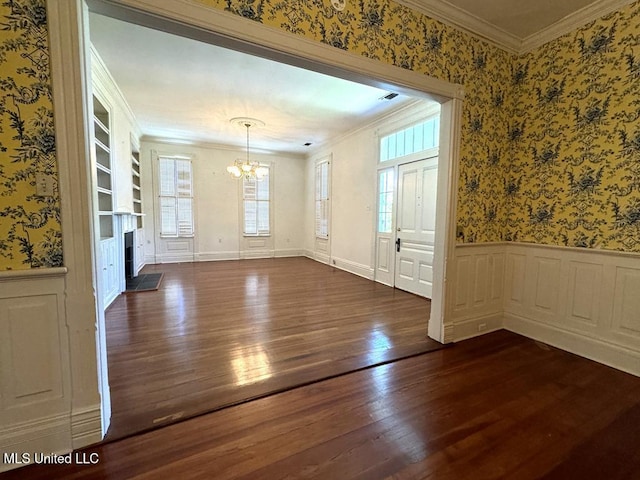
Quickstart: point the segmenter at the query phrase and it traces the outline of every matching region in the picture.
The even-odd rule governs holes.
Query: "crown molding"
[[[608,14],[618,10],[634,2],[636,0],[601,0],[586,6],[567,16],[538,32],[523,39],[519,52],[521,54],[527,53],[547,43],[573,31],[583,26]]]
[[[140,143],[170,145],[176,147],[184,146],[186,148],[190,147],[235,152],[246,152],[246,146],[238,145],[223,144],[198,140],[189,140],[150,135],[143,135],[140,139]],[[306,158],[306,153],[298,153],[264,149],[257,147],[251,147],[251,154],[282,157],[297,159],[302,159]]]
[[[584,25],[634,2],[636,0],[599,0],[570,14],[536,33],[525,38],[521,38],[509,33],[478,17],[443,0],[395,0],[399,3],[427,16],[453,26],[473,36],[486,41],[510,53],[523,55]]]
[[[443,0],[395,0],[399,3],[429,17],[450,25],[475,37],[488,42],[510,53],[519,54],[522,43],[522,39],[499,28],[483,19],[472,14]]]

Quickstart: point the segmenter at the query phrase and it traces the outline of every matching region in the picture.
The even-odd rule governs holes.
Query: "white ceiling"
[[[90,31],[91,41],[121,90],[135,115],[143,135],[187,142],[244,146],[246,142],[246,128],[230,122],[233,117],[254,117],[265,123],[264,127],[252,127],[250,134],[252,151],[263,150],[302,154],[308,152],[307,142],[318,145],[414,99],[401,96],[389,101],[380,99],[391,92],[339,79],[135,25],[92,13],[90,17]]]
[[[265,127],[251,129],[251,148],[295,154],[308,153],[307,142],[315,146],[414,100],[402,95],[391,101],[379,100],[390,92],[350,82],[135,25],[92,13],[90,17],[90,39],[134,111],[143,135],[187,142],[243,146],[247,140],[245,128],[229,122],[233,117],[254,117],[266,123]],[[397,0],[405,5],[465,29],[515,52],[545,41],[631,1],[622,0]]]

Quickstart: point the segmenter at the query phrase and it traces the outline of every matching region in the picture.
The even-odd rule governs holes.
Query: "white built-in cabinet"
[[[100,262],[102,266],[101,274],[104,288],[102,294],[104,301],[105,308],[120,294],[120,287],[118,261],[118,248],[115,237],[101,240],[100,245]]]
[[[98,98],[94,95],[93,100],[93,114],[94,137],[93,142],[95,156],[96,180],[98,211],[99,234],[101,240],[112,238],[114,234],[113,221],[113,183],[112,170],[111,145],[110,114],[108,110]]]
[[[136,141],[132,137],[131,142],[131,170],[132,186],[133,208],[133,215],[135,216],[134,253],[134,273],[137,274],[144,265],[144,238],[142,200],[141,178],[140,167],[140,156],[139,147]]]
[[[108,108],[94,94],[93,99],[93,145],[95,160],[96,188],[97,208],[97,229],[100,240],[98,266],[101,281],[100,288],[104,307],[108,306],[119,294],[119,284],[116,229],[114,223],[114,214],[113,210],[114,178],[112,152],[113,143],[111,125],[111,114]]]
[[[134,255],[132,272],[135,276],[144,265],[144,237],[142,229],[143,218],[139,145],[140,132],[133,114],[122,93],[97,52],[91,47],[91,66],[93,101],[95,181],[94,186],[96,192],[94,196],[96,219],[96,236],[100,239],[96,251],[98,258],[96,264],[99,278],[98,289],[104,310],[126,288],[125,257],[125,233],[134,232]]]

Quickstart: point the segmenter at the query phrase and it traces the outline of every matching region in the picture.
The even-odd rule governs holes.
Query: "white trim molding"
[[[519,55],[525,54],[590,22],[615,11],[633,2],[635,0],[602,0],[596,1],[572,13],[530,36],[520,37],[505,31],[489,22],[443,0],[396,0],[397,2],[425,15],[461,30],[475,37],[489,42],[507,52]]]
[[[98,321],[97,300],[94,293],[96,284],[95,249],[92,221],[89,163],[90,153],[90,137],[88,115],[88,58],[84,2],[80,0],[56,1],[46,1],[48,16],[57,158],[61,199],[64,262],[69,271],[65,277],[65,292],[64,299],[68,340],[64,347],[70,359],[71,386],[69,390],[72,412],[82,411],[102,402],[102,430],[106,432],[110,417],[110,406],[104,329],[96,328]]]
[[[347,272],[373,281],[374,279],[374,269],[368,265],[366,265],[340,258],[336,257],[331,257],[331,266]]]
[[[101,412],[100,403],[93,406],[94,407],[74,411],[72,415],[71,422],[73,436],[72,440],[74,449],[97,443],[102,440],[101,421]]]
[[[46,454],[64,454],[70,452],[71,441],[70,420],[68,414],[60,414],[34,419],[0,429],[0,452],[4,455],[11,455],[18,461],[5,463],[4,461],[0,462],[0,472],[11,470],[33,462],[34,452]]]

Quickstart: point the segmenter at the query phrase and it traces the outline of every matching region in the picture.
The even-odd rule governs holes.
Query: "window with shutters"
[[[316,237],[323,238],[328,238],[329,234],[329,161],[325,160],[316,164],[315,181],[315,231]]]
[[[264,173],[262,179],[258,180],[255,178],[243,178],[243,232],[245,236],[266,236],[270,235],[271,198],[270,191],[270,180],[271,172],[269,167],[262,166]]]
[[[192,164],[190,159],[171,157],[159,157],[159,204],[160,236],[165,237],[190,237],[194,236],[193,209]]]

